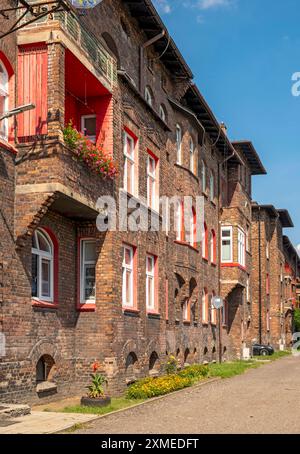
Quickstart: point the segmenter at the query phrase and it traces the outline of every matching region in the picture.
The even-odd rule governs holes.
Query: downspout
[[[144,76],[143,78],[144,73],[143,68],[144,70],[144,53],[145,49],[153,44],[162,38],[166,35],[166,31],[164,29],[162,32],[144,43],[144,44],[140,46],[140,93],[143,93],[144,85]]]
[[[262,269],[261,256],[261,207],[259,207],[258,210],[259,215],[258,218],[258,245],[259,251],[258,255],[259,267],[259,344],[262,344],[262,282],[261,273]]]

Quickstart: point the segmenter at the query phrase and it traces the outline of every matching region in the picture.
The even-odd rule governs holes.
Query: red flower
[[[92,368],[94,372],[98,372],[96,371],[100,368],[100,364],[96,361],[92,364]]]

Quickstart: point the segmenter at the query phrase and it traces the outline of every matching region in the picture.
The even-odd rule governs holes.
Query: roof
[[[174,76],[192,79],[193,75],[191,70],[187,64],[172,38],[170,36],[166,27],[160,17],[151,0],[123,0],[123,2],[128,8],[132,17],[136,19],[139,25],[149,39],[153,38],[164,30],[168,33],[153,45],[156,51],[162,55],[160,59],[166,67],[166,68],[170,70]]]
[[[284,249],[286,253],[289,257],[289,259],[293,259],[293,264],[294,266],[295,264],[299,271],[300,267],[300,260],[298,252],[294,246],[291,242],[288,236],[283,236],[283,243]],[[288,262],[291,264],[289,260]],[[294,267],[295,270],[295,266]]]
[[[253,202],[252,205],[252,209],[259,209],[267,211],[270,216],[276,218],[278,217],[278,212],[276,208],[272,205],[262,205],[258,204],[255,202]]]
[[[226,134],[222,129],[220,125],[209,106],[205,100],[197,86],[193,83],[191,83],[182,100],[181,101],[183,105],[187,107],[194,112],[206,131],[209,135],[216,146],[223,155],[225,159],[230,156],[234,157],[240,161],[237,155],[237,153]]]
[[[244,157],[247,161],[251,170],[252,175],[266,175],[267,173],[262,163],[258,154],[251,141],[243,140],[239,141],[236,141],[232,143],[234,147],[242,153]]]
[[[290,228],[294,227],[294,225],[288,210],[284,209],[278,209],[277,211],[283,228]]]

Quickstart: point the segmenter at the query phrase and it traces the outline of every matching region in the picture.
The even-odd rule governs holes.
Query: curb
[[[172,392],[171,393],[145,400],[145,401],[128,407],[110,412],[103,415],[97,416],[89,421],[82,423],[82,425],[89,424],[89,422],[94,421],[100,420],[107,417],[134,409],[135,408],[155,402],[174,395],[185,392],[189,390],[197,389],[209,384],[222,380],[222,377],[213,377],[215,378],[208,379],[204,381],[190,387],[187,387],[183,389]],[[65,428],[58,430],[60,431],[50,432],[53,434],[60,434],[64,431],[73,427],[76,423]]]

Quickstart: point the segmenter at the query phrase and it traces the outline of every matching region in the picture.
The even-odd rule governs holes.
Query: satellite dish
[[[93,8],[102,2],[102,0],[71,0],[72,5],[76,8],[81,9],[91,9]]]
[[[212,305],[213,305],[215,309],[221,309],[223,307],[224,303],[222,297],[214,296],[212,299]]]

